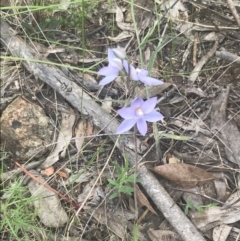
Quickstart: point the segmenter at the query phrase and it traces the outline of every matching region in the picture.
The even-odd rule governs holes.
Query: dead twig
[[[77,210],[79,207],[80,206],[76,203],[72,201],[56,190],[52,188],[52,187],[45,183],[41,180],[36,177],[31,173],[27,170],[21,165],[17,162],[14,163],[23,171],[23,172],[34,180],[38,183],[42,185],[48,189],[56,194],[64,200],[69,203]]]
[[[236,21],[239,28],[240,30],[240,18],[232,0],[227,0],[228,5]]]
[[[216,40],[213,46],[207,54],[202,57],[193,70],[189,77],[189,79],[191,82],[195,82],[197,78],[198,77],[200,72],[202,69],[202,68],[209,59],[213,56],[217,49],[218,45],[218,41]]]
[[[13,178],[14,177],[22,172],[22,169],[20,168],[18,168],[11,171],[8,171],[0,174],[0,180],[5,181],[6,181]],[[24,166],[25,169],[28,170],[34,169],[40,166],[44,161],[45,160],[39,160],[41,161],[36,161],[29,163]]]

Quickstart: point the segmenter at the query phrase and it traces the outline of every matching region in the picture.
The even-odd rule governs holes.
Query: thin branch
[[[240,30],[240,18],[235,6],[232,0],[227,0],[228,5],[236,21],[239,28]]]
[[[27,175],[33,179],[33,180],[42,185],[48,189],[56,194],[64,200],[69,203],[77,210],[79,207],[79,205],[73,201],[72,201],[56,190],[50,186],[46,183],[36,177],[30,172],[27,170],[21,165],[17,162],[14,163]]]

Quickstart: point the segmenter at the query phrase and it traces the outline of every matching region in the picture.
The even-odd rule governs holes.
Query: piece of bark
[[[90,117],[95,125],[105,131],[114,142],[116,142],[121,153],[124,153],[128,156],[131,166],[135,166],[136,153],[133,151],[135,146],[133,138],[126,135],[122,135],[118,139],[119,135],[114,135],[119,124],[113,117],[108,114],[86,93],[77,85],[69,80],[64,74],[64,73],[57,68],[46,64],[38,63],[35,61],[29,61],[32,59],[40,59],[42,56],[37,56],[27,45],[22,39],[16,36],[12,35],[12,31],[8,24],[3,20],[1,20],[1,29],[2,43],[11,53],[14,57],[25,58],[22,62],[29,72],[33,73],[36,77],[49,85],[64,97],[74,107],[84,115]],[[203,241],[205,240],[181,210],[176,204],[154,176],[143,165],[138,168],[138,178],[151,199],[179,234],[184,241]],[[141,152],[139,140],[137,143],[138,152]]]

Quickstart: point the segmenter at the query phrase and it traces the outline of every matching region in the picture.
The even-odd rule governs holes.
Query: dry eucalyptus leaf
[[[237,222],[240,220],[240,210],[235,208],[224,209],[220,207],[212,207],[208,209],[205,209],[203,213],[200,214],[198,211],[190,212],[190,218],[191,220],[197,228],[204,232],[213,228],[221,224],[229,224]]]
[[[219,225],[225,224],[229,224],[234,223],[240,221],[240,210],[235,207],[238,207],[240,203],[239,195],[240,197],[240,191],[237,191],[231,195],[226,202],[226,206],[220,207],[212,207],[208,209],[204,210],[203,215],[198,212],[190,212],[190,217],[191,221],[195,224],[196,227],[203,231],[206,231],[211,229]]]
[[[117,24],[120,29],[124,31],[128,31],[135,32],[135,29],[133,24],[127,23],[118,22]]]
[[[111,113],[112,103],[112,98],[109,96],[105,97],[105,98],[102,104],[102,108],[108,113]]]
[[[173,155],[171,157],[170,156],[168,161],[170,163],[168,164],[181,163],[181,160]]]
[[[122,10],[118,7],[116,7],[116,22],[118,23],[119,22],[123,22],[124,20],[124,16]]]
[[[56,174],[61,177],[67,179],[69,176],[67,172],[62,171],[58,171]]]
[[[171,19],[178,20],[185,20],[185,22],[188,18],[188,11],[182,3],[181,1],[177,1],[177,2],[174,0],[167,0],[169,1],[164,1],[164,4],[161,5],[163,11],[167,9],[168,9],[167,14],[167,16],[171,18]]]
[[[217,196],[217,199],[220,201],[225,201],[227,196],[227,189],[226,182],[223,180],[214,180],[214,184]]]
[[[139,92],[138,91],[138,96],[144,98],[142,99],[147,99],[147,98],[155,96],[161,93],[166,89],[170,87],[173,84],[169,83],[164,83],[164,84],[156,86],[148,86],[143,89]]]
[[[104,209],[106,208],[102,205],[101,207],[97,208],[95,212],[93,213],[93,217],[100,222],[100,223],[105,225],[117,235],[122,240],[131,240],[128,234],[127,230],[128,220],[134,219],[134,214],[131,214],[129,211],[117,208],[114,212]],[[92,209],[91,212],[92,214]]]
[[[137,184],[136,187],[136,192],[138,201],[144,206],[148,208],[148,210],[152,212],[154,214],[158,216],[154,209],[152,207],[148,200],[142,192],[138,186]]]
[[[93,125],[88,119],[87,124],[86,136],[88,137],[92,135],[93,133]]]
[[[124,31],[120,33],[115,37],[108,36],[108,40],[109,39],[112,41],[116,42],[120,42],[127,39],[128,38],[132,37],[132,33],[131,33],[127,31]]]
[[[73,174],[67,179],[69,180],[64,181],[62,185],[61,183],[60,186],[65,185],[65,186],[72,185],[74,183],[81,183],[88,182],[93,175],[93,173],[87,172],[85,171],[84,173],[81,169],[79,172],[80,173]]]
[[[202,206],[203,204],[202,196],[198,194],[195,193],[201,193],[201,191],[199,187],[195,187],[188,189],[185,193],[184,191],[182,196],[183,200],[187,203],[190,199],[191,201],[191,203],[196,206]]]
[[[75,131],[75,139],[76,137],[75,141],[76,147],[79,153],[80,152],[82,151],[82,146],[84,142],[85,137],[87,128],[87,120],[83,119],[79,120],[76,126]]]
[[[151,240],[152,241],[180,241],[182,240],[177,233],[174,232],[170,230],[153,230],[151,227],[147,232]]]
[[[197,185],[201,185],[210,181],[214,180],[215,178],[213,175],[202,169],[194,166],[182,163],[177,163],[173,164],[167,164],[159,166],[154,167],[154,171],[158,174],[175,183],[183,188],[189,188],[193,187]]]
[[[68,217],[65,211],[62,207],[59,199],[57,195],[45,187],[33,180],[30,180],[27,185],[32,196],[38,197],[37,199],[33,201],[34,206],[39,217],[41,221],[45,226],[50,227],[54,227],[56,228],[64,226],[67,221],[68,221]],[[38,176],[38,179],[42,180],[44,182],[45,180],[40,176]]]
[[[66,153],[67,148],[72,138],[72,129],[75,122],[76,116],[71,114],[69,114],[62,112],[62,120],[56,146],[52,153],[50,153],[50,154],[45,161],[41,166],[41,168],[46,168],[52,165],[59,160],[59,156],[64,157]]]
[[[231,162],[235,163],[240,166],[240,147],[239,149],[240,143],[240,131],[239,131],[237,126],[233,119],[228,120],[227,117],[226,113],[227,105],[229,97],[230,90],[230,86],[227,86],[227,89],[220,94],[219,95],[213,102],[212,108],[211,111],[211,128],[213,132],[213,133],[217,133],[217,136],[222,135],[218,138],[224,143],[225,147],[225,151],[228,158]]]
[[[232,227],[228,225],[223,224],[223,225],[218,226],[213,229],[213,233],[212,238],[213,236],[213,241],[225,241],[229,240],[227,239],[232,229]]]
[[[48,176],[51,176],[54,172],[54,168],[55,167],[51,166],[47,168],[46,169],[41,171],[41,174]]]

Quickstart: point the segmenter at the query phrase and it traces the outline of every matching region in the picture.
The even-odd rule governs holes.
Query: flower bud
[[[126,53],[125,49],[119,46],[116,48],[114,48],[112,49],[116,57],[123,60],[124,59],[126,58]]]

